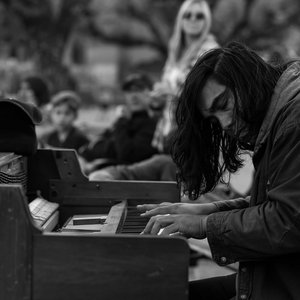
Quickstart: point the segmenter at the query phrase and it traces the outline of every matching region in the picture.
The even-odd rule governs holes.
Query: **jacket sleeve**
[[[116,125],[114,129],[114,141],[115,149],[118,161],[123,162],[128,162],[130,163],[140,161],[149,157],[156,153],[156,149],[151,146],[151,144],[156,124],[150,119],[145,119],[139,123],[137,128],[134,133],[130,132],[127,120],[119,120]]]
[[[221,265],[225,265],[237,261],[245,261],[265,259],[280,255],[285,255],[300,252],[300,190],[299,186],[300,180],[300,124],[295,124],[297,125],[284,131],[275,141],[270,154],[268,183],[266,187],[265,185],[267,201],[260,201],[260,199],[256,199],[255,203],[261,203],[247,208],[215,213],[209,216],[207,220],[207,236],[213,256],[214,260]]]
[[[250,200],[250,196],[249,196],[245,198],[239,198],[227,200],[217,201],[213,203],[218,207],[218,211],[227,211],[235,209],[244,208],[248,207],[249,205]]]

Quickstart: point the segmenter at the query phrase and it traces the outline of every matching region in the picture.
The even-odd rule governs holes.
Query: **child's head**
[[[126,104],[129,110],[133,112],[136,111],[147,110],[149,103],[149,93],[153,87],[153,83],[151,79],[147,75],[141,74],[132,74],[126,77],[122,85],[122,89],[125,93]]]
[[[75,92],[69,91],[62,91],[53,96],[51,100],[51,116],[52,124],[54,125],[55,129],[59,131],[63,131],[69,129],[73,124],[78,115],[78,111],[80,104],[81,100],[79,96]]]

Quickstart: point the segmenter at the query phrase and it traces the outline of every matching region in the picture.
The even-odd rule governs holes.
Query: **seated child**
[[[79,129],[74,126],[74,121],[76,120],[80,103],[81,102],[79,96],[75,92],[69,91],[62,91],[53,96],[51,100],[50,107],[50,117],[53,127],[53,131],[48,134],[42,139],[46,146],[58,148],[63,148],[74,149],[77,151],[84,145],[88,144],[89,140]]]

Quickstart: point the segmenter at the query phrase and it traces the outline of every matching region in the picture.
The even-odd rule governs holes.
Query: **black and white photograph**
[[[0,300],[300,300],[300,0],[0,0]]]

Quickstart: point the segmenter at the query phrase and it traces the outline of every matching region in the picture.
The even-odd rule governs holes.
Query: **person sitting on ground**
[[[157,151],[157,153],[147,159],[131,164],[123,164],[107,167],[89,174],[89,178],[91,181],[100,180],[140,180],[163,181],[176,181],[176,167],[169,153],[170,147],[170,143],[171,117],[170,110],[174,100],[174,96],[169,94],[165,94],[163,90],[156,89],[151,92],[153,98],[159,97],[165,103],[165,109],[161,114],[161,118],[158,120],[151,144]]]
[[[177,15],[172,36],[170,40],[167,60],[163,70],[161,81],[154,84],[154,92],[159,94],[166,99],[165,109],[161,118],[156,128],[152,142],[152,146],[156,148],[158,153],[152,157],[140,162],[130,165],[124,165],[106,168],[102,170],[90,174],[90,180],[155,180],[172,181],[176,180],[176,167],[169,153],[169,141],[174,129],[173,117],[173,113],[171,107],[183,83],[188,72],[196,61],[198,57],[210,49],[215,48],[219,46],[214,36],[210,33],[211,23],[211,12],[208,3],[203,0],[187,0],[182,3]]]
[[[71,91],[61,91],[52,97],[50,105],[50,116],[53,128],[51,132],[45,135],[42,139],[45,145],[45,147],[56,148],[74,149],[77,151],[82,147],[90,143],[86,135],[73,125],[77,117],[79,108],[81,101],[80,97],[75,92]]]
[[[122,85],[122,89],[125,95],[125,101],[126,105],[122,107],[120,115],[112,126],[103,132],[99,138],[80,151],[80,155],[88,162],[83,162],[83,171],[88,174],[93,170],[111,164],[128,164],[143,160],[158,152],[151,144],[154,132],[156,127],[157,119],[150,116],[148,111],[149,107],[149,93],[152,88],[152,81],[149,76],[142,74],[132,74],[126,77]]]

